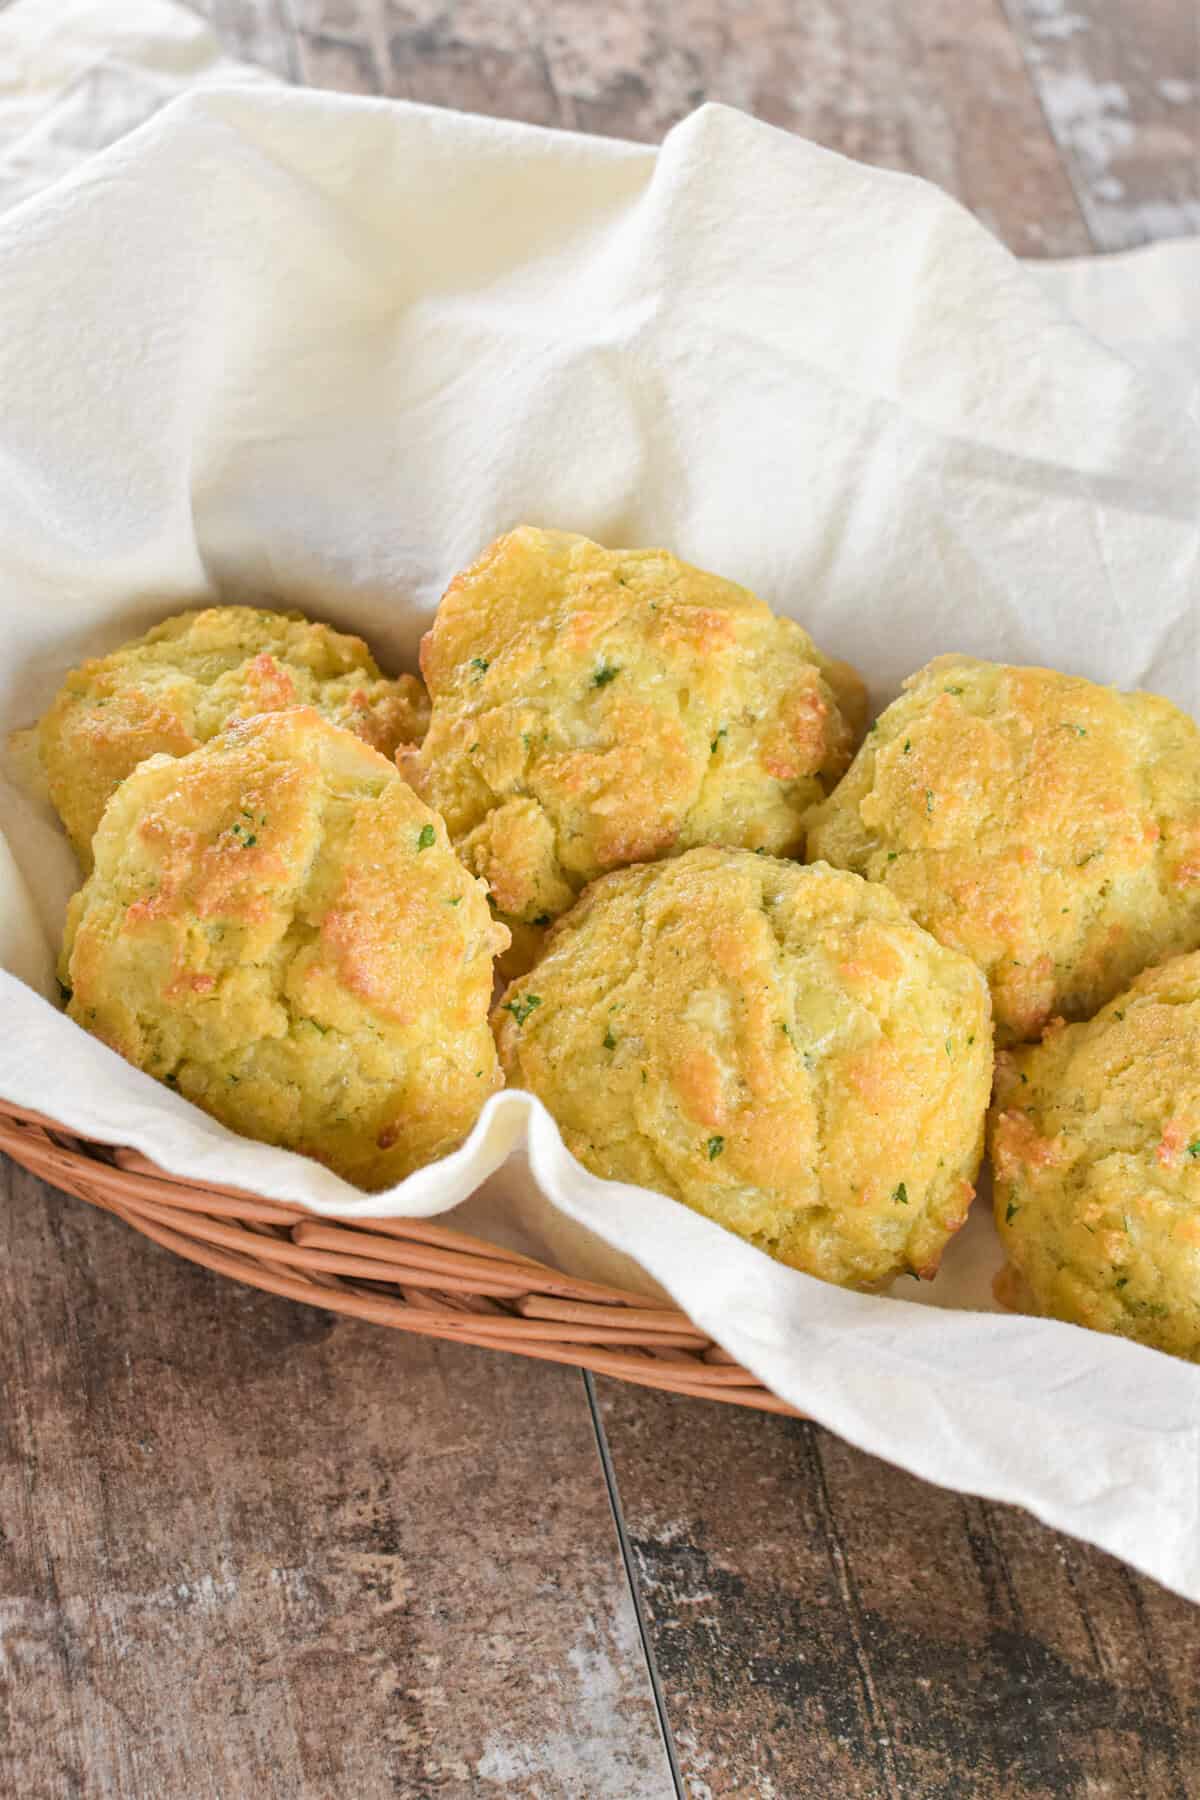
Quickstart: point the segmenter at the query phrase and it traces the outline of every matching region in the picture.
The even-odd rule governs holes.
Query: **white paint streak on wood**
[[[1094,242],[1100,249],[1116,249],[1200,230],[1200,31],[1192,0],[1140,0],[1136,7],[1123,0],[1005,0],[1050,128],[1061,149]]]
[[[1089,29],[1089,20],[1082,14],[1070,10],[1062,4],[1062,0],[1027,0],[1025,11],[1034,39],[1064,39]]]
[[[507,1793],[587,1794],[589,1800],[672,1800],[674,1789],[665,1767],[647,1783],[647,1772],[614,1751],[613,1721],[622,1701],[621,1664],[636,1651],[636,1629],[632,1616],[620,1608],[603,1619],[587,1618],[581,1638],[567,1650],[565,1667],[558,1672],[558,1681],[568,1686],[567,1700],[571,1729],[548,1729],[534,1738],[516,1736],[506,1726],[493,1731],[473,1769],[478,1782]]]

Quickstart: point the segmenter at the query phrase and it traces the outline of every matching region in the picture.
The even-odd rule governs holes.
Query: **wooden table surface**
[[[1200,1797],[1200,1611],[1020,1513],[928,1488],[805,1424],[654,1394],[553,1367],[374,1329],[237,1287],[184,1263],[0,1161],[0,1357],[8,1390],[0,1422],[0,1794],[18,1800],[371,1800],[502,1794],[552,1800],[832,1800]],[[203,0],[227,45],[294,81],[412,98],[652,140],[705,97],[722,98],[853,155],[937,179],[1023,255],[1066,255],[1200,229],[1200,97],[1195,0],[410,0]]]

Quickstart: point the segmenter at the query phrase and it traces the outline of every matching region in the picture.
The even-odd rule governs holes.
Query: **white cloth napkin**
[[[0,734],[32,722],[71,663],[216,590],[286,599],[367,636],[384,659],[409,660],[446,580],[495,533],[521,520],[567,526],[616,544],[660,543],[751,586],[869,674],[878,700],[928,656],[949,649],[1060,666],[1200,704],[1200,252],[1193,242],[1105,261],[1025,269],[944,194],[915,180],[864,168],[719,107],[701,108],[656,151],[424,109],[257,85],[225,63],[197,22],[169,6],[23,2],[0,14]],[[594,1255],[630,1259],[773,1389],[852,1441],[941,1484],[1015,1503],[1200,1599],[1200,1369],[1079,1329],[985,1312],[997,1246],[982,1206],[921,1303],[848,1294],[785,1269],[663,1197],[594,1180],[570,1159],[545,1111],[519,1092],[496,1097],[463,1150],[386,1195],[363,1197],[315,1164],[233,1136],[79,1032],[51,1005],[51,959],[74,869],[56,823],[12,778],[0,796],[0,1094],[186,1174],[231,1181],[335,1215],[438,1214],[463,1202],[470,1227],[576,1259],[583,1227]],[[118,142],[166,96],[202,84]]]

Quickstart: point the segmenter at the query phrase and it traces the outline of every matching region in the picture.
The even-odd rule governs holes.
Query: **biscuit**
[[[363,1188],[385,1187],[459,1145],[500,1078],[488,1020],[495,954],[508,935],[492,918],[485,891],[454,856],[441,821],[410,791],[389,760],[308,708],[237,721],[196,752],[148,759],[117,789],[95,834],[95,869],[70,905],[61,969],[70,1016],[130,1061],[244,1135],[310,1155]]]
[[[990,1127],[996,1222],[1010,1265],[1009,1291],[1026,1310],[1124,1336],[1192,1360],[1200,1360],[1200,954],[1192,952],[1147,970],[1088,1023],[1054,1027],[1040,1045],[1001,1055]]]
[[[939,945],[880,887],[824,866],[804,867],[744,851],[708,847],[601,877],[548,935],[542,960],[506,991],[493,1019],[506,1078],[539,1096],[556,1119],[569,1148],[593,1173],[670,1194],[778,1259],[829,1281],[868,1289],[904,1271],[931,1277],[948,1239],[965,1219],[981,1154],[993,1062],[987,985],[970,960]]]
[[[1152,961],[1200,945],[1200,734],[1194,722],[1163,698],[1122,692],[1058,673],[947,656],[910,677],[905,693],[877,719],[844,781],[809,821],[808,854],[883,883],[938,940],[971,956],[990,980],[999,1044],[1030,1040],[1054,1017],[1087,1018]]]
[[[669,856],[709,841],[790,855],[803,846],[802,816],[847,767],[865,706],[864,689],[854,672],[822,655],[797,623],[776,616],[750,592],[656,550],[611,551],[575,534],[523,527],[494,542],[448,589],[422,647],[422,669],[432,697],[431,726],[422,748],[399,752],[405,778],[445,817],[453,840],[470,868],[489,883],[495,907],[534,952],[541,927],[566,910],[586,883],[608,869]]]
[[[302,705],[312,706],[389,757],[400,744],[419,737],[427,721],[427,696],[415,676],[384,677],[362,641],[301,617],[242,606],[215,606],[170,617],[139,638],[70,672],[39,726],[39,748],[51,796],[86,871],[91,865],[91,839],[113,790],[143,759],[160,752],[183,756],[210,739],[231,719]]]

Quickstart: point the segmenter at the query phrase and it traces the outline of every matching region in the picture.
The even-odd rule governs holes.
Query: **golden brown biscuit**
[[[942,942],[970,955],[989,977],[1000,1044],[1031,1039],[1055,1016],[1088,1017],[1151,961],[1200,945],[1200,733],[1193,721],[1164,699],[1138,692],[1128,694],[1053,672],[946,656],[911,677],[902,696],[878,718],[842,784],[809,820],[808,854],[882,883]]]
[[[143,763],[114,794],[95,836],[95,869],[70,905],[62,967],[71,1016],[124,1056],[239,1132],[314,1157],[362,1187],[384,1187],[455,1147],[469,1131],[485,1099],[501,1084],[488,1023],[495,953],[508,939],[491,917],[485,892],[451,852],[442,823],[406,786],[389,760],[307,708],[237,722],[203,748],[177,760],[162,754]]]
[[[670,861],[615,872],[596,881],[549,935],[541,962],[507,991],[493,1018],[508,1083],[532,1089],[555,1115],[570,1150],[594,1173],[668,1193],[792,1266],[845,1286],[872,1287],[905,1270],[932,1276],[946,1242],[966,1216],[980,1159],[992,1068],[990,1012],[985,981],[967,959],[936,944],[881,888],[823,866],[805,868],[748,852],[702,847]]]
[[[866,699],[854,672],[822,656],[798,624],[777,617],[748,591],[657,550],[611,551],[575,534],[523,527],[500,539],[450,585],[422,647],[422,667],[434,705],[424,747],[399,753],[402,774],[441,812],[467,866],[488,881],[496,908],[511,924],[538,928],[567,909],[584,884],[609,868],[666,857],[707,841],[791,854],[802,847],[802,814],[846,768]]]
[[[39,725],[40,752],[53,800],[85,869],[91,867],[91,839],[113,789],[142,761],[157,752],[183,756],[214,736],[229,720],[294,706],[311,706],[390,757],[399,744],[419,738],[427,722],[428,702],[422,685],[415,676],[384,677],[362,641],[301,617],[242,606],[218,606],[171,616],[142,637],[72,671]]]
[[[1042,1044],[1000,1057],[996,1101],[990,1121],[997,1225],[1016,1280],[1008,1289],[1024,1309],[1132,1338],[1177,1355],[1200,1361],[1200,954],[1192,953],[1147,970],[1088,1023],[1051,1028]]]

